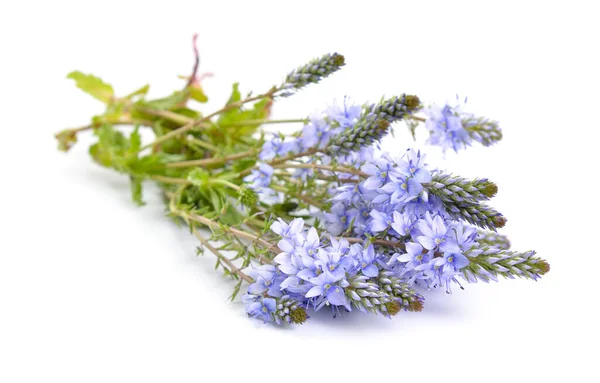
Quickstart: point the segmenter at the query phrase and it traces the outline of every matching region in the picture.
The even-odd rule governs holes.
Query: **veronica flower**
[[[424,248],[418,243],[408,242],[405,246],[406,253],[398,255],[395,259],[400,262],[406,263],[404,266],[406,271],[417,269],[422,265],[428,263],[431,259],[431,255],[428,251],[424,253]]]
[[[260,163],[259,168],[252,171],[250,175],[246,176],[244,179],[245,182],[249,183],[249,187],[254,190],[264,188],[268,188],[273,174],[273,168],[269,165],[264,163]]]
[[[427,211],[425,219],[421,219],[417,222],[417,226],[422,235],[416,237],[417,241],[425,248],[429,250],[438,249],[444,252],[461,252],[460,248],[455,240],[448,236],[449,231],[442,218],[440,215],[436,215],[433,219]]]
[[[342,256],[339,252],[333,251],[328,251],[320,248],[315,258],[315,266],[320,269],[323,273],[327,272],[333,278],[338,281],[344,278],[347,270],[352,266],[352,258]]]
[[[421,183],[414,178],[407,178],[400,176],[390,175],[390,182],[386,183],[381,189],[382,192],[389,194],[389,199],[391,203],[396,204],[410,201],[412,199],[416,198],[423,189]]]
[[[259,155],[259,158],[264,161],[273,159],[277,156],[281,156],[286,155],[291,152],[298,152],[299,148],[297,140],[288,141],[286,142],[280,135],[274,134],[272,139],[264,143],[261,151]]]
[[[366,276],[371,277],[375,277],[378,275],[379,271],[378,267],[374,263],[376,259],[376,255],[375,250],[372,244],[370,244],[356,255],[359,262],[359,267],[362,273]]]
[[[304,242],[301,247],[298,248],[298,251],[301,256],[308,256],[312,258],[316,255],[318,250],[320,247],[320,239],[318,234],[315,228],[311,227],[308,231]]]
[[[275,299],[271,298],[264,298],[260,301],[257,301],[249,304],[245,311],[254,318],[261,319],[265,322],[269,322],[273,319],[273,315],[276,311],[276,303]]]
[[[370,217],[370,213],[372,209],[371,209],[366,206],[360,206],[362,207],[352,208],[347,210],[349,214],[353,217],[354,221],[353,222],[353,232],[358,235],[363,235],[367,231],[368,227],[367,223]]]
[[[378,195],[377,191],[373,190],[366,189],[362,183],[356,184],[352,183],[340,186],[335,189],[335,196],[330,200],[337,202],[345,202],[346,205],[353,205],[357,207],[364,205],[368,201],[372,201],[374,197]]]
[[[278,221],[273,222],[270,228],[272,231],[284,238],[293,238],[298,234],[302,232],[304,225],[304,220],[301,218],[296,218],[291,221],[289,225],[284,221],[280,218],[278,218]]]
[[[277,297],[283,295],[281,292],[280,285],[283,279],[280,271],[275,266],[269,265],[264,265],[251,270],[247,273],[256,281],[248,286],[248,292],[252,294],[261,294],[266,292],[271,296]]]
[[[369,226],[370,231],[374,234],[384,231],[391,227],[393,220],[390,214],[373,209],[370,213],[371,219]]]
[[[451,275],[468,265],[470,263],[467,257],[460,253],[444,253],[444,257],[437,258],[433,261],[434,266],[441,267],[442,274]]]
[[[361,167],[362,171],[370,175],[362,184],[366,189],[373,190],[379,188],[390,180],[389,176],[393,169],[393,165],[390,160],[386,157],[381,157],[372,164],[367,164]]]
[[[408,177],[412,177],[416,180],[422,183],[430,182],[432,177],[430,172],[428,171],[424,162],[424,155],[421,155],[420,151],[416,151],[413,149],[409,149],[406,153],[401,159],[395,159],[396,166],[395,170],[401,173]]]
[[[405,212],[401,213],[397,211],[393,211],[393,219],[390,225],[398,235],[403,236],[409,236],[415,222],[411,214]]]
[[[450,148],[456,151],[462,147],[470,145],[471,139],[467,131],[464,129],[459,112],[459,106],[453,107],[447,104],[443,108],[435,105],[423,110],[428,117],[425,123],[425,127],[430,131],[429,144],[441,146],[444,151]]]
[[[375,153],[374,147],[367,146],[362,148],[358,151],[354,151],[345,155],[341,155],[338,159],[338,163],[345,163],[350,165],[356,168],[361,168],[365,164],[373,161]],[[353,177],[352,175],[340,174],[340,177]]]
[[[339,240],[333,237],[329,237],[330,245],[327,249],[327,251],[336,255],[337,256],[341,257],[349,253],[350,247],[349,242],[343,238]]]
[[[456,239],[456,241],[460,248],[465,251],[469,249],[475,244],[475,240],[477,236],[477,231],[475,227],[467,226],[461,223],[454,223],[453,228],[454,234],[450,235]]]
[[[296,275],[302,267],[301,259],[302,253],[302,246],[305,241],[303,234],[295,234],[297,235],[290,239],[283,239],[278,242],[278,246],[282,251],[273,260],[279,264],[279,269],[286,274],[291,275]]]
[[[303,127],[301,141],[301,145],[304,150],[316,147],[322,148],[326,146],[329,142],[331,135],[330,127],[328,123],[321,119],[316,118],[312,118],[310,122]]]
[[[315,173],[316,172],[312,169],[307,168],[305,169],[295,169],[294,173],[292,174],[292,178],[301,179],[299,180],[305,181],[310,178],[312,178]]]
[[[347,281],[339,279],[332,274],[326,271],[317,277],[310,280],[310,282],[314,285],[305,295],[306,298],[322,297],[326,299],[326,302],[336,306],[344,306],[348,309],[350,309],[348,301],[346,297],[344,288],[349,285]]]
[[[328,119],[337,123],[340,128],[346,128],[350,126],[354,125],[360,116],[362,111],[362,106],[355,104],[350,104],[350,103],[347,97],[344,97],[344,101],[341,107],[336,104],[331,105],[325,112]]]
[[[329,213],[325,213],[323,214],[326,225],[326,228],[328,232],[334,235],[339,235],[347,228],[349,224],[352,220],[352,212],[348,210],[346,204],[339,202],[332,206]]]

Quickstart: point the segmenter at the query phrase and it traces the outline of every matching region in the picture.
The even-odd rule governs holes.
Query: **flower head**
[[[250,175],[246,176],[244,179],[245,182],[249,183],[248,187],[256,191],[260,190],[264,188],[268,188],[273,174],[273,168],[269,165],[264,163],[260,163],[259,168],[252,171]]]
[[[262,298],[261,300],[251,303],[247,306],[246,311],[249,315],[257,319],[261,319],[265,322],[269,322],[273,321],[273,315],[276,311],[277,307],[275,299],[271,298]]]

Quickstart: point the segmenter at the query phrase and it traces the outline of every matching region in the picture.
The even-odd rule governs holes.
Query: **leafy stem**
[[[233,262],[222,254],[220,251],[210,244],[210,243],[196,228],[192,228],[192,232],[197,239],[201,242],[203,246],[213,253],[218,259],[226,265],[229,270],[240,278],[249,283],[253,283],[255,281],[232,263]]]
[[[177,129],[173,130],[166,134],[158,137],[152,142],[141,147],[140,151],[150,148],[170,139],[184,134],[191,130],[200,124],[210,121],[211,118],[231,110],[239,108],[247,103],[260,100],[266,98],[272,98],[274,94],[278,91],[278,87],[274,87],[265,93],[255,96],[246,98],[242,100],[229,103],[220,109],[202,118],[190,122]]]

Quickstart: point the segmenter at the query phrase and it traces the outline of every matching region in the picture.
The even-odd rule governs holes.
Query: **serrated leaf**
[[[99,78],[93,75],[84,73],[77,71],[73,71],[67,75],[67,78],[75,80],[77,87],[99,100],[107,104],[112,100],[114,93],[112,86],[104,82]]]

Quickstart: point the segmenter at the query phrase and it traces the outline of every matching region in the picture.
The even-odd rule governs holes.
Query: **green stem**
[[[226,180],[221,179],[218,179],[210,181],[211,184],[220,184],[229,187],[234,190],[238,191],[240,190],[240,186]]]
[[[233,262],[222,254],[220,251],[213,247],[210,243],[205,237],[201,235],[197,229],[192,229],[193,233],[196,237],[202,244],[205,247],[210,251],[221,261],[227,265],[229,271],[237,275],[242,279],[249,283],[253,283],[255,281],[251,277],[246,274],[233,264]]]
[[[305,124],[309,120],[305,119],[281,119],[277,120],[259,119],[254,120],[245,120],[232,122],[224,124],[220,124],[220,126],[234,127],[239,126],[255,125],[270,124],[293,123],[301,123]]]
[[[182,125],[187,124],[194,122],[194,119],[177,113],[166,110],[157,110],[145,108],[139,108],[138,110],[144,113],[159,117]]]
[[[316,207],[321,208],[325,205],[305,195],[298,193],[293,193],[288,189],[279,185],[271,185],[270,187],[274,190],[282,192],[288,194],[292,195],[302,201],[308,204],[312,205]]]
[[[416,115],[410,115],[410,114],[405,117],[409,118],[423,122],[426,122],[427,119],[422,117],[414,116]]]
[[[271,98],[278,89],[274,87],[266,93],[257,96],[251,97],[235,102],[228,104],[222,108],[204,117],[186,124],[164,135],[158,137],[152,142],[142,147],[140,151],[153,147],[167,140],[184,134],[201,124],[208,122],[213,117],[226,112],[230,110],[238,108],[247,103],[260,100],[266,98]]]
[[[314,164],[291,164],[287,163],[283,164],[274,165],[273,168],[298,168],[320,170],[325,170],[333,172],[338,172],[356,175],[367,178],[371,175],[364,172],[354,168],[342,167],[328,165]]]
[[[192,137],[190,137],[189,140],[191,144],[194,144],[204,149],[209,150],[213,152],[218,152],[219,148],[205,141]]]
[[[132,120],[114,119],[116,120],[107,119],[107,120],[75,128],[67,129],[59,133],[59,134],[67,131],[75,134],[79,132],[93,129],[101,127],[103,124],[118,125],[138,125],[151,127],[153,124],[153,122],[145,120]]]
[[[169,184],[176,184],[185,185],[192,184],[189,180],[181,178],[170,177],[158,175],[154,175],[150,176],[151,179],[162,183]]]
[[[295,154],[291,154],[280,158],[276,158],[266,163],[272,166],[280,164],[285,162],[291,160],[301,157],[311,155],[318,153],[321,150],[317,148],[312,148],[303,152]],[[258,165],[247,169],[241,172],[240,173],[239,177],[242,178],[252,172],[252,170],[257,169]]]
[[[200,167],[209,165],[220,164],[233,160],[240,159],[247,157],[254,156],[257,154],[257,150],[251,150],[239,153],[223,157],[217,157],[204,159],[184,161],[174,162],[169,163],[164,166],[167,168],[171,168]]]
[[[276,158],[268,162],[271,166],[287,162],[288,161],[298,158],[311,155],[318,153],[321,150],[317,148],[312,148],[302,152],[288,155],[280,158]]]
[[[241,230],[236,229],[214,221],[206,217],[191,213],[188,213],[177,209],[173,209],[172,212],[185,219],[200,223],[214,229],[221,230],[227,233],[235,236],[239,238],[248,240],[274,253],[278,253],[280,251],[277,246],[257,236]],[[261,259],[268,263],[272,263],[271,259]]]

